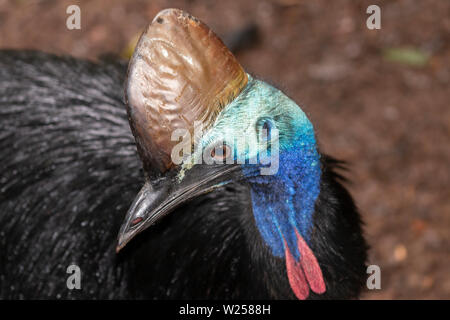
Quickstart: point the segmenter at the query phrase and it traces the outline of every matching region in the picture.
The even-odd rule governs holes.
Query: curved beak
[[[164,216],[172,211],[180,205],[202,194],[207,193],[232,181],[239,179],[242,175],[239,165],[196,165],[186,172],[184,176],[180,182],[176,176],[176,172],[170,171],[154,182],[147,181],[142,188],[136,197],[127,213],[119,232],[116,252],[118,252],[137,235],[152,225]]]

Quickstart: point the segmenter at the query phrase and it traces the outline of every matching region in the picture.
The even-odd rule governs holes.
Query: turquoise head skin
[[[217,118],[214,124],[199,137],[193,154],[184,161],[182,172],[195,163],[208,162],[204,155],[209,156],[212,149],[217,146],[222,150],[223,143],[227,145],[226,163],[239,163],[251,190],[253,212],[257,226],[263,238],[275,256],[284,257],[286,243],[297,262],[300,258],[300,253],[297,247],[296,229],[305,240],[309,242],[315,202],[319,194],[321,173],[320,164],[320,156],[317,149],[313,126],[305,114],[296,103],[280,91],[262,81],[254,79],[250,76],[246,87],[237,98],[224,108]]]

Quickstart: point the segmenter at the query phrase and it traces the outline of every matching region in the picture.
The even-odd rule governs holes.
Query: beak
[[[151,181],[147,180],[133,202],[120,229],[118,237],[118,243],[115,251],[118,252],[137,235],[152,225],[164,216],[172,211],[178,206],[202,194],[208,193],[217,188],[239,179],[242,178],[242,172],[239,165],[232,165],[220,164],[210,165],[203,164],[196,165],[187,171],[181,181],[178,180],[177,171],[173,170],[169,171],[160,178],[155,181]]]

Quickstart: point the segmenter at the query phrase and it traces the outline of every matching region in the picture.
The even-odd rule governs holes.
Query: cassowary
[[[214,298],[279,299],[356,298],[365,283],[366,244],[362,235],[361,221],[352,199],[341,183],[343,179],[337,171],[342,164],[319,152],[312,124],[298,105],[277,89],[245,73],[234,57],[209,28],[197,19],[179,10],[169,9],[159,13],[141,37],[127,71],[121,63],[95,63],[30,51],[0,51],[0,144],[1,148],[0,211],[0,298]],[[68,290],[66,268],[74,263],[82,270],[81,289]],[[130,208],[120,228],[126,207]],[[123,100],[124,81],[126,108]],[[195,129],[200,122],[202,130]]]

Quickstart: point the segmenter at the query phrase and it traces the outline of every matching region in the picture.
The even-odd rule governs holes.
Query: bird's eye
[[[261,141],[271,140],[271,131],[274,126],[272,119],[268,118],[260,118],[257,123],[257,130]]]
[[[228,145],[224,144],[220,146],[217,146],[211,150],[211,158],[213,158],[215,160],[221,161],[229,157],[231,153],[231,149]]]
[[[268,132],[269,132],[270,128],[271,128],[271,123],[269,121],[265,121],[262,128]]]

